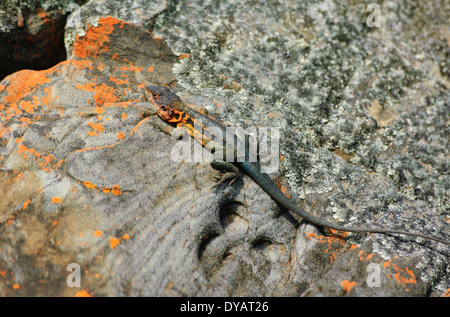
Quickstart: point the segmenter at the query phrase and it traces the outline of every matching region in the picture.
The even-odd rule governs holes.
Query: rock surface
[[[156,1],[146,7],[143,1],[106,1],[90,1],[81,8],[82,28],[66,28],[67,60],[43,71],[22,70],[5,78],[0,84],[0,280],[0,296],[421,296],[441,296],[450,293],[450,248],[442,244],[403,236],[326,234],[280,207],[246,176],[228,188],[211,192],[213,171],[206,162],[175,162],[170,153],[177,141],[148,124],[138,125],[136,133],[129,134],[149,109],[141,90],[144,84],[168,85],[189,103],[201,105],[235,125],[243,127],[279,127],[281,166],[272,176],[279,186],[307,211],[323,219],[362,226],[380,226],[421,232],[449,239],[449,81],[448,56],[450,47],[447,2],[432,1],[417,3],[383,1],[379,28],[367,26],[367,4],[341,1],[275,2]],[[67,266],[75,262],[81,269],[81,287],[69,287]]]
[[[69,3],[73,1],[72,6],[80,6],[73,0],[62,0],[58,1],[50,0],[4,0],[0,4],[0,81],[6,76],[16,71],[23,69],[29,69],[40,70],[49,68],[57,63],[66,59],[66,53],[64,47],[64,27],[68,14],[66,14]]]

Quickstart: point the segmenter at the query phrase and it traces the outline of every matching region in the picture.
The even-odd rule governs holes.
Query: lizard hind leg
[[[217,175],[212,178],[218,183],[212,187],[211,190],[214,190],[222,184],[231,179],[231,180],[227,186],[229,186],[237,179],[241,176],[241,174],[238,168],[233,164],[228,162],[224,162],[215,161],[211,162],[211,167],[217,171]]]

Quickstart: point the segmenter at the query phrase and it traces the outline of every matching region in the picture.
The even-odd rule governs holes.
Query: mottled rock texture
[[[369,27],[366,19],[373,19],[365,1],[152,1],[90,1],[81,7],[79,27],[66,27],[65,41],[68,59],[45,71],[22,70],[5,78],[0,84],[0,296],[115,296],[448,296],[450,289],[450,248],[440,243],[402,236],[327,234],[280,207],[246,176],[228,188],[211,192],[213,171],[206,162],[177,162],[171,159],[171,150],[178,141],[147,124],[136,126],[151,110],[142,93],[143,84],[168,85],[187,102],[202,106],[235,126],[280,128],[280,167],[271,177],[301,207],[318,217],[355,226],[375,226],[417,231],[449,239],[449,86],[449,4],[445,1],[382,1],[377,17],[380,27]],[[68,264],[77,263],[81,269],[81,287],[67,287]]]
[[[64,27],[67,18],[72,9],[76,8],[85,1],[79,0],[2,0],[0,3],[0,81],[6,76],[21,69],[28,69],[41,70],[49,68],[57,63],[66,59],[66,54],[64,46]]]

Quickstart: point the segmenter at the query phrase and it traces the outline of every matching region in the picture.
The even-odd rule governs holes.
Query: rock
[[[62,11],[60,7],[50,6],[40,7],[36,1],[20,2],[14,0],[4,1],[0,6],[0,79],[16,71],[23,69],[31,69],[40,70],[49,68],[57,63],[66,59],[66,54],[63,43],[64,35],[64,27],[66,20],[66,16]]]
[[[0,200],[0,296],[425,296],[440,296],[449,291],[449,247],[438,243],[403,236],[327,234],[281,208],[246,176],[229,187],[211,191],[213,171],[207,162],[176,162],[171,154],[178,141],[147,124],[136,126],[151,109],[141,93],[144,84],[168,85],[188,103],[201,105],[236,126],[280,128],[280,168],[271,176],[305,210],[321,218],[353,225],[398,228],[449,238],[446,160],[448,153],[448,75],[444,61],[446,47],[436,32],[448,21],[445,11],[433,2],[398,6],[394,1],[383,2],[380,28],[369,28],[364,22],[368,14],[365,6],[338,2],[254,4],[227,2],[154,3],[146,8],[138,0],[124,4],[141,15],[125,14],[116,1],[101,1],[91,1],[81,8],[82,28],[66,28],[67,60],[43,71],[22,70],[5,78],[0,84]],[[80,269],[80,287],[70,287]],[[422,27],[419,40],[415,36],[419,22]]]

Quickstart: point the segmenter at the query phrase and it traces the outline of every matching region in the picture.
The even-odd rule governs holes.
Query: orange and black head
[[[175,119],[179,117],[179,111],[174,107],[177,103],[181,103],[181,99],[176,95],[170,91],[167,87],[163,86],[146,86],[146,89],[151,102],[157,109],[158,114],[164,121],[174,122],[174,118]]]

